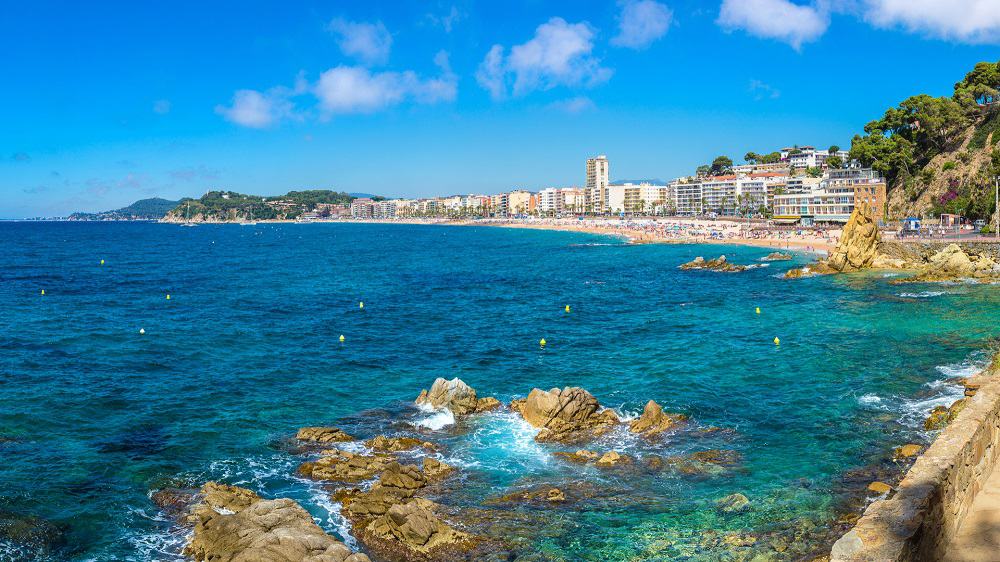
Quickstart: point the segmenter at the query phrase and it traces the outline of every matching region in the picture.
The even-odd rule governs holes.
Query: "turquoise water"
[[[443,458],[461,467],[462,477],[439,502],[466,510],[485,510],[518,554],[538,560],[716,560],[730,555],[708,535],[746,530],[764,538],[752,548],[769,549],[768,541],[822,542],[840,514],[859,509],[855,471],[885,470],[893,446],[930,437],[918,429],[926,410],[961,394],[942,380],[975,371],[997,327],[1000,294],[995,287],[894,285],[878,275],[782,280],[778,274],[809,259],[808,255],[736,275],[678,271],[675,266],[698,255],[726,254],[737,263],[753,263],[769,251],[745,247],[625,245],[613,238],[571,233],[472,227],[337,224],[181,227],[155,224],[0,223],[4,262],[0,279],[0,560],[179,560],[184,533],[148,499],[153,489],[214,479],[252,487],[265,496],[293,496],[315,515],[325,529],[351,541],[325,490],[292,474],[305,457],[287,447],[287,438],[304,425],[337,425],[359,436],[418,432],[444,446]],[[550,452],[577,448],[534,444],[531,431],[510,414],[492,414],[437,429],[439,419],[411,407],[411,400],[437,377],[460,377],[480,392],[506,401],[538,387],[580,385],[623,414],[637,413],[648,399],[691,416],[693,423],[660,443],[648,444],[616,432],[589,448],[668,456],[715,448],[738,451],[740,465],[713,475],[662,472],[610,473],[560,462]],[[592,484],[586,499],[559,508],[483,504],[513,488],[548,482],[567,487],[581,481]],[[748,496],[754,508],[743,515],[717,513],[713,501],[736,491]],[[801,549],[774,549],[772,556],[791,559]]]

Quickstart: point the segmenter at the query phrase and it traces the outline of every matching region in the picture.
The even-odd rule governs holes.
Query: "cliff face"
[[[990,225],[995,224],[993,169],[995,162],[994,151],[1000,151],[1000,134],[996,131],[1000,125],[1000,115],[979,122],[967,128],[959,145],[952,149],[944,151],[931,158],[924,167],[916,171],[910,179],[899,178],[888,190],[888,209],[890,217],[899,219],[911,216],[928,218],[937,216],[943,212],[954,213],[973,218],[989,219]]]

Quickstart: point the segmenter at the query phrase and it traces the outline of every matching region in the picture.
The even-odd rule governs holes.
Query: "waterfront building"
[[[704,214],[702,184],[701,179],[685,178],[677,181],[674,188],[674,198],[676,211],[678,215],[699,215]]]
[[[539,215],[553,215],[562,213],[565,208],[565,194],[563,190],[559,188],[550,188],[541,189],[537,195],[538,201],[537,208]]]
[[[351,216],[354,218],[372,218],[373,214],[373,207],[374,201],[370,198],[356,198],[351,203]]]
[[[869,168],[829,169],[817,187],[807,192],[791,192],[775,196],[774,205],[774,220],[786,222],[799,222],[807,224],[815,222],[832,223],[846,223],[854,209],[862,203],[866,203],[872,208],[876,220],[883,220],[885,215],[886,195],[886,183],[878,172]]]
[[[600,214],[606,212],[608,205],[609,163],[606,155],[600,155],[595,157],[587,159],[586,166],[585,202],[588,212],[592,212]]]
[[[532,212],[532,194],[525,190],[518,189],[507,194],[507,215],[522,215]]]
[[[614,213],[662,213],[667,209],[670,196],[670,187],[666,185],[647,182],[636,183],[627,182],[608,185],[608,211]]]
[[[841,150],[834,154],[830,154],[828,150],[817,150],[811,146],[803,146],[799,147],[786,147],[781,150],[781,159],[787,161],[788,166],[792,169],[821,168],[826,168],[826,160],[831,156],[840,156],[843,161],[847,163],[848,157],[848,152]]]
[[[374,202],[372,206],[372,217],[384,219],[387,218],[395,218],[397,215],[397,203],[393,200],[382,201]]]

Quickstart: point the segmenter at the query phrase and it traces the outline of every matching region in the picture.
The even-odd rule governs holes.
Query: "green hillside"
[[[348,205],[356,198],[346,193],[327,190],[292,191],[280,196],[264,196],[250,195],[229,191],[211,191],[197,199],[184,198],[167,215],[168,220],[214,221],[265,220],[291,220],[316,209],[319,204],[331,204]]]
[[[149,198],[140,200],[120,209],[95,213],[75,213],[69,216],[69,220],[155,220],[163,218],[170,210],[177,206],[178,202],[159,198]]]

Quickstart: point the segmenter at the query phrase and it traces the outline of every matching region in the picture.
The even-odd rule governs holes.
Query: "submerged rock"
[[[415,402],[419,405],[423,405],[438,409],[447,409],[456,415],[464,415],[477,411],[478,402],[475,390],[456,377],[450,381],[443,378],[437,378],[433,384],[430,390],[422,390]]]
[[[779,252],[773,252],[760,259],[763,261],[784,261],[793,259],[793,256],[790,254]]]
[[[914,457],[920,454],[923,449],[923,446],[916,444],[907,444],[895,449],[894,455],[897,459]]]
[[[689,455],[668,457],[662,460],[662,466],[673,468],[682,474],[699,476],[722,474],[725,469],[737,466],[742,460],[742,456],[737,451],[715,449],[696,452]]]
[[[555,456],[560,457],[571,462],[582,464],[586,464],[595,461],[602,456],[595,452],[581,449],[574,452],[564,452],[562,451],[553,453]]]
[[[16,513],[0,510],[0,542],[11,542],[16,545],[17,551],[9,555],[15,557],[10,560],[22,560],[18,555],[25,556],[24,560],[49,560],[51,555],[66,543],[62,527],[36,516]],[[7,559],[3,557],[4,552],[0,551],[0,559]]]
[[[641,416],[630,424],[630,432],[641,434],[647,437],[651,437],[664,432],[687,420],[687,416],[680,414],[668,414],[664,413],[661,407],[654,401],[650,399],[647,403]]]
[[[708,270],[722,272],[738,272],[746,270],[747,266],[735,264],[728,261],[725,255],[722,255],[717,258],[706,260],[700,255],[690,262],[682,264],[679,268],[683,270]]]
[[[345,442],[354,441],[354,437],[339,429],[334,427],[305,427],[298,430],[296,440],[320,443]]]
[[[751,506],[748,498],[744,495],[740,493],[735,493],[715,501],[716,508],[720,511],[727,514],[734,513],[741,513],[749,510]]]
[[[608,468],[634,464],[634,459],[630,456],[626,455],[622,455],[615,451],[609,451],[600,457],[595,463],[597,467]]]
[[[603,434],[619,423],[619,419],[613,411],[606,409],[602,410],[596,398],[584,389],[577,387],[567,387],[563,389],[554,388],[549,391],[533,389],[523,403],[518,403],[517,410],[527,422],[533,426],[541,429],[535,439],[541,442],[558,442],[569,443],[583,441]]]
[[[291,499],[263,500],[252,491],[237,487],[220,485],[209,482],[202,490],[204,501],[193,508],[194,532],[183,552],[197,561],[230,562],[270,561],[279,562],[370,562],[365,554],[352,552],[350,548],[326,533],[314,523],[311,515]]]
[[[333,481],[353,483],[359,482],[373,478],[396,460],[390,455],[383,454],[367,455],[360,455],[336,449],[324,451],[324,456],[315,461],[308,461],[299,466],[298,473],[308,478],[316,480]]]

